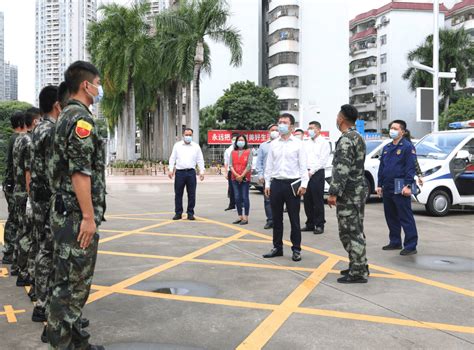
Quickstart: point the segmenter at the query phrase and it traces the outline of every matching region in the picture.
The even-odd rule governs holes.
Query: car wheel
[[[432,192],[425,207],[426,209],[431,215],[440,217],[447,215],[451,207],[451,198],[447,191],[439,189]]]
[[[367,176],[364,177],[366,185],[366,186],[368,190],[366,194],[365,202],[367,203],[369,201],[370,197],[374,190],[372,187],[371,183]]]

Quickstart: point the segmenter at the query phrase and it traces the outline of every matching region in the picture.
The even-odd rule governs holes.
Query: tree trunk
[[[168,98],[169,112],[169,122],[168,127],[169,132],[168,139],[169,148],[169,152],[171,155],[172,148],[176,140],[176,136],[177,114],[177,105],[176,101],[177,87],[177,83],[173,82],[170,90]]]
[[[200,74],[201,64],[196,63],[194,69],[193,79],[192,100],[192,126],[194,138],[195,142],[199,143],[199,114],[200,100],[199,102],[200,94]]]
[[[132,81],[130,81],[130,85],[129,90],[127,94],[127,112],[129,117],[128,120],[128,124],[127,147],[127,160],[136,160],[136,151],[135,153],[136,145],[136,130],[135,107],[135,102],[134,87]]]
[[[448,111],[450,103],[450,96],[448,95],[447,94],[444,98],[444,112],[446,113]]]
[[[182,133],[183,115],[183,88],[182,83],[180,80],[177,85],[177,124],[176,122],[177,128],[177,135],[179,135]]]
[[[159,96],[157,96],[157,106],[156,110],[154,114],[154,144],[155,160],[164,160],[163,153],[163,109],[162,98]]]
[[[191,82],[187,82],[186,85],[186,124],[185,122],[187,128],[192,127],[191,120]]]

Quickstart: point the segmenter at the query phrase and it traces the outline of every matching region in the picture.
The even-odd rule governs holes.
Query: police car
[[[424,205],[426,209],[432,216],[445,216],[453,206],[474,206],[474,120],[466,122],[452,123],[448,126],[457,130],[435,132],[427,135],[416,144],[417,157],[423,174],[424,185],[419,188],[420,192],[412,198],[417,202]]]

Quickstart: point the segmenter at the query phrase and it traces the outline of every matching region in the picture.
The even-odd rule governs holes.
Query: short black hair
[[[92,83],[93,80],[98,76],[99,76],[99,72],[96,67],[92,64],[88,62],[84,61],[76,61],[70,65],[67,69],[64,74],[64,79],[66,83],[67,88],[70,94],[77,93],[79,89],[81,83],[86,80]]]
[[[279,125],[275,124],[270,124],[267,129],[268,130],[269,130],[274,127],[277,127]]]
[[[391,128],[392,124],[396,123],[399,124],[403,132],[404,131],[405,131],[407,127],[407,125],[405,121],[403,120],[393,120],[391,123],[390,121],[389,128]]]
[[[300,133],[304,134],[304,130],[303,130],[299,128],[294,131],[296,133],[297,132],[302,132]]]
[[[311,125],[313,125],[319,129],[321,129],[321,124],[317,121],[312,121],[308,124]]]
[[[41,113],[44,114],[50,113],[53,109],[54,104],[57,102],[57,94],[58,88],[59,87],[50,85],[45,87],[41,90],[41,91],[39,95],[39,104]]]
[[[346,104],[342,106],[340,112],[346,120],[354,124],[358,118],[359,114],[357,109],[353,106],[349,104]]]
[[[30,128],[32,125],[34,120],[41,118],[40,109],[36,107],[32,107],[28,109],[27,110],[24,115],[24,123],[26,127]]]
[[[15,111],[10,118],[11,125],[13,129],[19,128],[23,128],[25,123],[24,113],[20,111]]]
[[[242,148],[244,149],[248,149],[248,144],[246,136],[243,134],[238,134],[236,140],[235,144],[234,145],[234,149],[237,150],[239,149],[237,145],[237,143],[238,139],[242,137],[244,139],[245,143],[244,147]]]
[[[62,109],[63,108],[66,106],[66,105],[69,98],[69,94],[66,83],[65,81],[64,81],[60,83],[57,90],[57,100],[60,104]]]
[[[191,131],[194,135],[194,132],[192,128],[186,127],[185,129],[184,127],[183,134],[187,131]]]
[[[294,125],[295,123],[295,119],[293,115],[289,113],[283,113],[279,115],[278,120],[281,118],[288,118],[290,121],[290,125]]]

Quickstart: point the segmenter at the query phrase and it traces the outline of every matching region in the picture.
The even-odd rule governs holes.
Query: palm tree
[[[210,72],[211,65],[210,52],[206,39],[222,43],[229,48],[231,54],[230,65],[239,66],[242,61],[241,37],[237,29],[227,24],[230,14],[228,4],[223,0],[182,0],[177,7],[159,14],[156,18],[156,31],[160,34],[161,51],[167,53],[167,57],[172,61],[170,66],[184,86],[188,87],[187,83],[192,82],[193,89],[192,94],[193,105],[192,110],[194,131],[195,135],[199,135],[199,88],[200,74],[202,69]]]
[[[461,87],[465,87],[468,78],[474,76],[474,44],[470,39],[470,35],[462,28],[458,30],[440,30],[440,42],[439,65],[440,71],[448,72],[452,68],[457,68],[456,79]],[[433,36],[429,34],[424,43],[417,47],[416,49],[409,52],[407,57],[409,61],[417,61],[428,66],[432,66],[433,50]],[[414,91],[419,87],[427,87],[432,86],[432,74],[413,68],[408,68],[403,75],[403,79],[409,80],[410,89]],[[444,98],[444,112],[449,108],[450,98],[453,92],[449,79],[441,79],[440,88],[440,93]]]
[[[100,7],[99,11],[103,11],[103,19],[90,25],[87,48],[91,55],[93,63],[97,66],[102,75],[102,79],[105,92],[105,96],[101,106],[103,112],[108,119],[110,128],[117,127],[116,137],[117,141],[117,159],[129,161],[135,159],[136,126],[135,111],[135,85],[140,78],[139,74],[147,63],[144,59],[146,50],[151,43],[145,18],[149,5],[145,3],[133,6],[130,8],[113,4]]]

